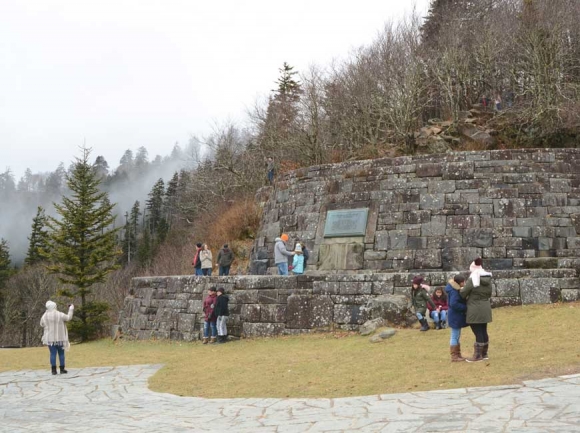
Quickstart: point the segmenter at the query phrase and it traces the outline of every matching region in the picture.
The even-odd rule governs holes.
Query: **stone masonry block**
[[[558,300],[560,293],[559,280],[555,278],[536,278],[532,279],[520,279],[520,292],[523,305],[524,304],[547,304]]]

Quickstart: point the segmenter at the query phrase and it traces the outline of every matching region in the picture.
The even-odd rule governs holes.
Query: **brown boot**
[[[212,344],[216,342],[216,337],[211,337],[210,342],[208,343]]]
[[[207,344],[209,340],[208,337],[203,337],[202,345],[203,344]]]
[[[451,362],[461,362],[466,361],[464,360],[466,359],[461,356],[461,352],[460,345],[456,345],[454,346],[450,346]]]
[[[482,352],[482,359],[487,360],[489,359],[488,354],[489,342],[485,343],[483,343]]]
[[[484,343],[476,343],[478,342],[474,343],[474,353],[472,357],[465,360],[468,362],[476,362],[481,361],[483,360],[482,353]]]

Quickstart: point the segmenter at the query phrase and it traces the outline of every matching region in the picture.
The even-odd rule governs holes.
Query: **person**
[[[500,94],[498,93],[496,96],[494,101],[495,105],[495,110],[497,111],[501,111],[502,109],[502,99]]]
[[[487,324],[492,322],[492,315],[490,299],[492,295],[492,274],[486,271],[482,266],[482,258],[477,258],[471,263],[470,268],[471,274],[464,286],[460,292],[461,297],[467,300],[467,307],[466,320],[475,336],[476,340],[474,344],[474,355],[470,358],[466,359],[467,362],[474,362],[481,361],[488,358],[489,339],[487,331]]]
[[[52,375],[57,375],[56,361],[57,353],[60,361],[60,374],[66,374],[65,363],[65,350],[68,351],[70,347],[67,328],[64,322],[70,321],[73,316],[74,308],[73,304],[69,305],[68,315],[58,311],[56,303],[50,300],[45,303],[46,310],[40,321],[40,325],[43,329],[42,344],[49,347],[51,369]]]
[[[203,273],[201,267],[200,253],[202,250],[202,244],[197,242],[196,247],[196,251],[193,259],[192,264],[194,267],[196,276],[200,276],[204,274]]]
[[[461,362],[465,360],[461,354],[460,338],[462,328],[467,327],[466,318],[466,309],[467,311],[466,301],[461,297],[460,292],[461,288],[465,285],[465,278],[460,275],[456,275],[454,278],[449,280],[445,289],[448,299],[448,324],[451,329],[450,348],[451,362]]]
[[[207,276],[211,276],[213,265],[213,259],[211,250],[209,250],[208,246],[204,242],[202,249],[199,254],[201,265],[202,275]]]
[[[217,336],[217,317],[215,313],[216,297],[217,299],[216,288],[211,286],[208,291],[208,296],[204,300],[203,304],[204,320],[204,331],[203,344],[211,343],[215,343]],[[210,336],[210,328],[211,330],[211,339]]]
[[[286,250],[286,243],[290,237],[285,233],[278,237],[275,240],[274,254],[275,262],[278,269],[278,275],[288,275],[288,257],[294,256],[294,252]]]
[[[426,319],[427,304],[431,306],[434,311],[437,308],[429,296],[427,292],[429,290],[429,286],[423,284],[424,279],[420,276],[415,276],[412,281],[411,297],[412,305],[414,308],[417,317],[422,326],[420,330],[425,331],[429,330],[429,326]]]
[[[231,265],[234,259],[233,251],[229,248],[228,244],[224,244],[222,249],[218,252],[217,261],[219,268],[219,276],[225,276],[229,275]]]
[[[447,300],[447,296],[442,288],[436,288],[436,289],[431,298],[433,302],[437,308],[434,310],[429,307],[430,316],[434,322],[435,328],[439,330],[446,327],[447,317],[448,304]]]
[[[273,184],[274,180],[275,167],[273,159],[269,156],[266,163],[267,167],[267,175],[270,186],[271,185]]]
[[[304,258],[304,270],[306,270],[307,264],[309,257],[309,251],[305,243],[299,240],[296,241],[300,244],[300,245],[302,249],[302,254]]]
[[[216,322],[217,326],[217,343],[227,343],[227,329],[226,322],[229,315],[229,311],[228,307],[229,299],[225,294],[225,289],[220,287],[217,291],[217,297],[215,309],[215,314],[217,318]]]
[[[301,245],[300,244],[296,244],[293,260],[292,268],[293,274],[298,275],[300,275],[304,273],[304,258]]]

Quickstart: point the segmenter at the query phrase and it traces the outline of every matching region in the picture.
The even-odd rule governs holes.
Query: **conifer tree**
[[[8,243],[5,239],[0,239],[0,289],[2,289],[4,285],[12,273],[11,262]]]
[[[47,255],[51,263],[47,269],[56,274],[60,282],[69,287],[61,291],[61,295],[71,298],[80,297],[82,306],[77,313],[80,323],[73,327],[82,341],[92,338],[105,318],[106,304],[88,300],[93,284],[104,282],[107,274],[116,269],[115,261],[119,253],[116,247],[116,234],[119,229],[111,229],[114,222],[112,211],[114,205],[109,202],[107,193],[99,191],[100,180],[89,162],[90,149],[83,148],[83,156],[76,160],[70,173],[67,177],[67,184],[72,193],[70,197],[63,196],[61,204],[54,204],[60,219],[48,217],[49,236],[51,247]]]
[[[165,195],[165,199],[164,203],[165,207],[165,217],[169,227],[171,227],[174,218],[177,212],[178,191],[179,177],[178,172],[175,172],[172,178],[167,185],[167,189]]]
[[[46,260],[42,253],[46,254],[49,248],[49,241],[46,229],[47,225],[47,219],[44,208],[40,206],[37,209],[37,213],[33,220],[31,234],[29,238],[29,246],[25,262],[28,265],[32,265]]]
[[[3,289],[7,281],[10,277],[12,272],[11,263],[8,244],[5,239],[0,239],[0,323],[0,327],[4,326],[5,320],[4,314],[1,314],[4,310],[4,293]]]
[[[149,194],[149,198],[146,202],[146,209],[148,210],[149,222],[149,227],[151,235],[157,235],[163,216],[163,200],[165,193],[165,188],[163,179],[160,178],[155,184]]]

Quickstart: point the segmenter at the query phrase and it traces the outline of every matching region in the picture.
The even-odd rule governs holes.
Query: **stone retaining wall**
[[[309,270],[318,269],[327,210],[369,208],[366,235],[358,241],[360,246],[348,254],[359,256],[338,273],[387,272],[406,270],[463,270],[477,256],[483,257],[485,267],[491,269],[580,267],[580,149],[524,149],[517,150],[465,152],[359,161],[300,169],[278,178],[274,191],[263,190],[257,195],[264,203],[263,221],[254,249],[252,274],[274,273],[273,252],[274,239],[284,231],[290,235],[289,249],[293,247],[296,238],[302,239],[311,251]]]
[[[367,320],[372,318],[371,301],[390,295],[404,300],[404,310],[410,307],[406,299],[399,295],[408,296],[413,273],[376,273],[355,275],[310,275],[285,277],[264,276],[201,277],[189,276],[136,278],[131,281],[134,295],[126,298],[120,321],[123,331],[128,338],[145,339],[153,338],[192,341],[199,338],[203,323],[202,302],[210,286],[224,287],[230,297],[230,316],[228,322],[229,334],[240,336],[264,336],[294,334],[320,329],[331,329],[336,328],[354,330]],[[525,269],[495,271],[492,304],[498,306],[580,300],[580,282],[574,269]],[[456,273],[450,272],[424,272],[425,281],[433,287],[442,286]]]

